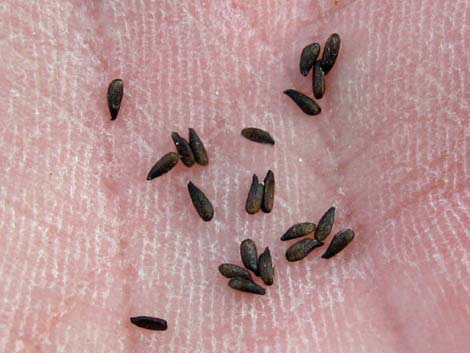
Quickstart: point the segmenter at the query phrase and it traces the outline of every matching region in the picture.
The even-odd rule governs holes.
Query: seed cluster
[[[248,194],[245,206],[245,209],[248,214],[256,214],[261,208],[262,212],[269,213],[272,211],[274,203],[275,186],[274,173],[269,169],[263,183],[260,182],[256,174],[253,175],[251,185]]]

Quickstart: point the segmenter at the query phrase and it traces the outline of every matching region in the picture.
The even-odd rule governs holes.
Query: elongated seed
[[[323,70],[319,61],[318,60],[315,64],[313,77],[312,81],[314,97],[317,99],[321,99],[323,97],[325,90],[325,80],[324,75],[325,77]]]
[[[244,292],[252,293],[255,294],[264,295],[266,290],[252,281],[244,278],[237,277],[230,280],[228,284],[231,288]]]
[[[322,258],[327,259],[328,259],[334,256],[344,249],[354,238],[355,234],[354,233],[351,229],[346,229],[336,234],[330,243],[327,249],[323,255],[322,254]]]
[[[298,261],[302,259],[308,255],[312,250],[318,247],[323,245],[323,243],[316,240],[316,239],[307,238],[299,241],[294,244],[287,249],[286,254],[286,259],[291,262]]]
[[[177,151],[180,156],[181,160],[185,166],[190,167],[194,165],[195,161],[194,155],[192,150],[187,140],[182,137],[177,133],[176,132],[172,132],[171,136],[173,140],[176,147]]]
[[[258,263],[260,276],[264,283],[269,286],[273,284],[274,272],[271,255],[268,247],[266,247],[264,251],[259,257]]]
[[[189,144],[193,152],[196,163],[197,163],[204,166],[208,164],[209,162],[208,155],[203,143],[197,134],[194,129],[190,128],[189,131]]]
[[[315,239],[322,242],[327,238],[331,231],[334,223],[335,211],[335,207],[331,207],[321,218],[315,231]]]
[[[247,213],[252,214],[256,213],[260,210],[263,200],[264,190],[264,186],[259,180],[255,173],[252,179],[252,183],[250,188],[246,202],[245,209]]]
[[[272,211],[274,203],[275,187],[275,183],[273,171],[269,170],[264,180],[264,189],[263,200],[261,208],[262,208],[263,212],[268,213]]]
[[[147,180],[151,180],[160,176],[170,171],[177,163],[179,158],[178,154],[174,152],[170,152],[163,156],[151,169],[148,174],[147,179]]]
[[[300,61],[300,71],[303,76],[307,76],[310,70],[314,64],[318,56],[320,51],[320,47],[319,43],[313,43],[311,44],[306,46],[302,51]]]
[[[302,93],[292,89],[287,90],[283,92],[292,99],[299,107],[302,111],[308,115],[317,115],[321,113],[321,109],[320,107],[314,100],[307,96]]]
[[[240,252],[242,261],[246,269],[253,271],[257,275],[259,274],[258,265],[258,257],[257,252],[256,245],[254,241],[250,239],[246,239],[241,242],[240,247]]]
[[[224,263],[226,264],[221,264],[219,267],[219,271],[224,277],[231,278],[235,278],[237,277],[246,279],[252,281],[252,278],[249,272],[245,269],[241,267],[234,264]]]
[[[188,182],[188,190],[193,204],[200,217],[207,222],[212,219],[214,215],[214,211],[213,207],[211,203],[204,193],[196,186],[192,182]]]
[[[242,135],[243,136],[249,140],[259,143],[275,145],[275,142],[272,136],[267,131],[260,129],[251,127],[249,128],[244,128],[241,133]]]
[[[332,33],[325,43],[323,55],[321,61],[321,65],[323,69],[325,75],[327,75],[334,65],[339,53],[340,47],[340,36],[336,33]]]
[[[130,320],[133,324],[139,327],[152,330],[163,331],[167,329],[167,322],[163,319],[147,316],[138,316],[136,317],[131,317]]]
[[[111,115],[111,120],[115,120],[119,112],[123,95],[123,81],[120,79],[115,79],[109,84],[107,94],[107,99],[109,111]]]
[[[292,226],[287,230],[281,238],[281,241],[284,241],[302,237],[311,233],[315,230],[316,225],[313,223],[307,222],[303,222],[305,223],[299,223]]]

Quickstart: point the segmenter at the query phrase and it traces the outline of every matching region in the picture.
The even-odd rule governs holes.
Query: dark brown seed
[[[291,89],[287,90],[283,92],[292,99],[299,107],[303,112],[309,115],[317,115],[321,113],[321,109],[320,107],[314,100],[298,91]]]
[[[258,263],[260,276],[264,283],[269,286],[273,284],[274,272],[271,255],[268,247],[266,247],[264,251],[259,257]]]
[[[340,38],[337,33],[333,33],[327,40],[325,44],[324,49],[323,55],[321,61],[321,65],[326,76],[328,73],[334,65],[339,53],[340,47]]]
[[[123,81],[120,79],[115,79],[109,84],[107,94],[107,98],[108,106],[111,116],[111,120],[115,120],[119,112],[122,99],[123,95]]]
[[[316,226],[315,224],[307,222],[303,222],[305,223],[299,223],[292,226],[287,230],[281,238],[281,241],[284,241],[302,237],[314,231]]]
[[[329,245],[328,248],[322,256],[322,258],[327,259],[328,259],[339,253],[341,251],[353,240],[355,235],[353,231],[350,229],[346,229],[336,234]]]
[[[335,207],[331,207],[321,218],[315,231],[315,235],[314,236],[317,240],[322,242],[327,238],[331,231],[334,223],[335,211]]]
[[[241,242],[240,247],[240,252],[242,261],[246,269],[253,271],[258,276],[258,257],[257,252],[256,245],[254,241],[250,239],[246,239]]]
[[[323,243],[316,240],[316,239],[307,238],[299,241],[294,244],[287,249],[286,254],[286,259],[291,262],[298,261],[302,259],[308,255],[312,250],[318,247],[323,245]]]
[[[263,201],[264,189],[264,184],[260,183],[258,177],[255,175],[253,175],[252,182],[248,195],[246,202],[245,208],[247,213],[252,214],[257,213],[260,209]]]
[[[273,171],[269,170],[264,180],[264,192],[263,197],[262,208],[263,212],[268,213],[272,211],[274,203],[275,187],[275,183]]]
[[[130,319],[131,323],[139,327],[152,330],[163,331],[167,329],[167,322],[163,319],[153,317],[145,316],[140,316],[136,317],[131,317]]]
[[[208,156],[207,152],[201,140],[197,134],[194,129],[190,128],[189,131],[189,144],[191,148],[194,155],[195,161],[199,164],[204,166],[208,164],[209,163]]]
[[[318,60],[315,64],[314,72],[312,81],[313,83],[313,92],[316,99],[320,99],[323,97],[325,90],[325,84],[324,73],[322,69],[319,61]]]
[[[233,289],[241,291],[255,294],[264,295],[265,293],[265,289],[250,280],[248,280],[244,278],[237,277],[230,280],[228,284]]]
[[[170,152],[165,155],[153,166],[148,174],[147,179],[147,180],[151,180],[160,176],[170,171],[177,163],[179,158],[178,154],[174,152]]]
[[[272,136],[267,131],[256,128],[250,127],[252,128],[247,128],[243,129],[241,133],[242,135],[243,136],[249,140],[260,143],[266,144],[270,144],[274,145],[276,143],[275,142]]]
[[[231,278],[235,278],[237,277],[246,279],[252,281],[252,278],[249,272],[245,269],[241,267],[234,264],[230,264],[226,263],[225,264],[221,264],[219,267],[219,271],[224,277]]]
[[[317,43],[312,43],[304,48],[302,51],[300,61],[300,71],[303,76],[307,76],[310,70],[314,64],[319,54],[320,50],[320,45]]]
[[[190,167],[194,165],[195,161],[194,155],[192,150],[187,140],[182,137],[177,133],[173,132],[171,135],[172,138],[176,147],[177,151],[180,156],[181,160],[185,166]]]
[[[212,204],[203,192],[191,182],[189,182],[188,187],[189,193],[193,204],[197,211],[199,215],[204,221],[208,222],[213,218],[214,214],[214,210]]]

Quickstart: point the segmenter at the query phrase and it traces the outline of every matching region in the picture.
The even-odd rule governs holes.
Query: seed
[[[339,53],[340,47],[340,38],[337,33],[333,33],[327,40],[325,44],[324,49],[323,55],[321,61],[321,65],[326,76],[328,73],[334,65]]]
[[[325,82],[324,75],[325,77],[323,70],[319,61],[318,60],[315,64],[314,72],[312,81],[313,85],[313,92],[316,99],[320,99],[323,97],[325,90]]]
[[[270,170],[269,170],[264,180],[264,192],[263,197],[262,208],[263,212],[268,213],[272,212],[274,202],[275,186],[274,173]]]
[[[316,240],[316,239],[307,238],[299,241],[294,244],[287,249],[286,254],[286,259],[291,262],[298,261],[302,259],[308,255],[312,250],[318,247],[323,245],[323,243]]]
[[[259,257],[258,263],[260,276],[264,283],[269,286],[273,284],[274,270],[272,263],[272,260],[269,249],[267,246],[264,251]]]
[[[304,223],[299,223],[292,226],[287,230],[281,238],[281,241],[284,241],[293,239],[301,237],[313,232],[315,229],[316,225],[312,223],[306,222]]]
[[[138,316],[136,317],[131,317],[130,320],[133,324],[139,327],[152,330],[163,331],[167,329],[167,322],[163,319],[147,316]]]
[[[331,231],[334,223],[335,211],[335,207],[331,207],[321,218],[315,231],[315,239],[322,242],[327,238]]]
[[[319,54],[320,50],[320,45],[317,43],[312,43],[304,48],[302,51],[300,61],[300,71],[303,76],[307,76],[310,70],[314,64]]]
[[[246,279],[252,281],[252,278],[249,272],[245,269],[241,267],[234,264],[224,263],[226,264],[221,264],[219,267],[219,271],[224,277],[231,278],[235,278],[237,277]]]
[[[263,201],[264,189],[264,184],[260,183],[258,177],[255,175],[253,175],[252,182],[248,195],[246,202],[245,208],[247,213],[252,214],[257,213],[260,209]]]
[[[189,182],[188,187],[189,193],[193,204],[197,211],[199,215],[204,221],[208,222],[213,218],[214,214],[213,206],[209,200],[203,192],[191,182]]]
[[[324,254],[323,253],[322,258],[327,259],[331,258],[332,257],[341,251],[353,240],[355,235],[353,231],[350,229],[346,229],[336,234],[332,240]]]
[[[181,160],[185,166],[190,167],[194,165],[195,161],[194,155],[192,150],[187,140],[182,137],[177,133],[176,132],[172,132],[171,136],[173,140],[179,155],[180,155]]]
[[[252,128],[247,128],[243,129],[241,133],[242,135],[243,136],[249,140],[260,143],[273,145],[276,143],[275,142],[272,136],[266,131],[261,129],[250,127]]]
[[[245,292],[263,295],[265,294],[265,289],[253,282],[244,278],[237,277],[230,280],[228,284],[233,289]]]
[[[258,257],[257,252],[256,245],[254,241],[250,239],[246,239],[241,242],[240,247],[240,252],[242,261],[246,269],[253,271],[257,275],[259,274],[258,269]]]
[[[177,163],[179,158],[178,154],[174,152],[170,152],[165,155],[153,166],[148,174],[147,179],[147,180],[151,180],[160,176],[170,171]]]
[[[191,148],[194,155],[195,161],[199,164],[204,166],[208,164],[209,163],[208,156],[207,152],[201,140],[197,134],[194,129],[190,128],[189,131],[189,144]]]
[[[309,115],[316,115],[320,114],[321,110],[320,106],[312,99],[309,97],[303,94],[302,93],[292,89],[287,90],[283,92],[290,97],[299,107],[303,112]]]
[[[120,79],[115,79],[109,84],[107,94],[107,98],[108,106],[111,116],[111,120],[116,120],[120,107],[123,95],[123,81]]]

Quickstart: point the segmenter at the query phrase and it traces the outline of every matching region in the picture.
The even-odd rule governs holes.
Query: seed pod
[[[241,267],[234,264],[224,263],[226,264],[221,264],[219,267],[219,271],[224,277],[229,278],[235,278],[237,277],[246,279],[252,281],[252,278],[249,272],[245,269]]]
[[[109,84],[107,94],[107,100],[109,111],[111,115],[111,120],[115,120],[119,112],[123,95],[123,81],[120,79],[115,79]]]
[[[314,73],[312,81],[313,88],[313,92],[316,99],[320,99],[323,97],[325,90],[325,84],[324,73],[319,61],[318,60],[315,64]]]
[[[246,269],[253,271],[258,276],[258,257],[257,252],[256,245],[254,241],[250,239],[246,239],[241,242],[240,247],[240,252],[242,261]]]
[[[298,91],[291,89],[287,90],[283,92],[292,99],[306,115],[317,115],[321,113],[321,109],[320,107],[314,100]]]
[[[194,165],[195,161],[194,155],[192,150],[188,142],[176,132],[172,132],[171,136],[173,140],[179,155],[180,155],[181,160],[185,166],[190,167]]]
[[[151,180],[160,176],[168,172],[177,164],[179,157],[177,153],[171,152],[163,156],[151,169],[148,174],[147,179],[147,180]]]
[[[250,127],[252,128],[247,128],[243,129],[241,133],[243,137],[244,137],[251,141],[266,144],[270,144],[274,146],[275,142],[271,135],[267,131],[256,128]]]
[[[260,209],[263,201],[264,189],[264,184],[260,183],[258,177],[255,175],[253,175],[252,182],[248,195],[246,202],[245,208],[247,213],[252,214],[257,213]]]
[[[294,244],[287,249],[286,254],[286,259],[291,262],[298,261],[302,259],[308,255],[312,250],[318,247],[323,245],[323,243],[316,240],[316,239],[307,238],[299,241]]]
[[[139,327],[152,330],[163,331],[167,329],[167,322],[163,319],[153,317],[145,316],[140,316],[136,317],[131,317],[130,319],[131,323]]]
[[[274,270],[271,257],[270,252],[268,247],[266,247],[264,251],[259,257],[258,263],[260,276],[264,283],[269,286],[273,284]]]
[[[325,43],[323,55],[321,61],[321,65],[326,76],[328,73],[334,65],[339,53],[340,47],[340,36],[336,33],[332,33]]]
[[[264,295],[265,293],[265,289],[253,282],[244,278],[237,277],[230,280],[228,284],[233,289],[241,291],[255,294]]]
[[[262,208],[263,212],[268,213],[272,212],[274,202],[275,188],[275,183],[273,171],[269,170],[264,180],[264,189],[263,200],[261,208]]]
[[[312,43],[304,48],[302,51],[300,61],[300,71],[303,76],[307,76],[310,70],[314,64],[318,56],[320,51],[320,47],[319,43]]]
[[[213,206],[209,200],[203,192],[190,181],[188,184],[188,190],[193,204],[197,211],[199,215],[204,221],[208,222],[213,218],[214,214]]]
[[[208,156],[207,152],[201,140],[197,134],[194,129],[190,128],[189,131],[189,144],[193,152],[196,163],[197,163],[204,166],[208,164],[209,163]]]
[[[305,222],[303,223],[299,223],[292,226],[287,230],[281,238],[281,241],[284,241],[302,237],[314,231],[316,226],[314,223]]]
[[[327,259],[328,259],[339,253],[341,251],[353,240],[355,235],[353,231],[350,229],[346,229],[336,234],[332,240],[324,254],[323,253],[322,258]]]
[[[331,231],[334,223],[335,211],[335,207],[331,207],[321,218],[315,231],[315,235],[314,236],[317,240],[322,242],[327,238]]]

